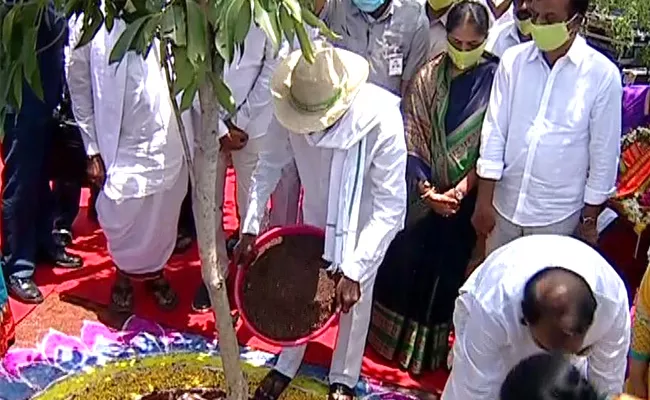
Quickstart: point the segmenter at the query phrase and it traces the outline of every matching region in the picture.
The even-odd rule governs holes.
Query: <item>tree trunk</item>
[[[225,240],[216,232],[221,221],[216,221],[217,208],[216,199],[216,190],[224,190],[216,187],[218,164],[221,160],[219,156],[219,143],[217,137],[218,105],[211,81],[207,78],[198,91],[201,105],[201,129],[196,132],[193,166],[195,181],[193,188],[193,211],[196,225],[203,280],[208,289],[216,320],[220,350],[226,382],[226,390],[229,400],[248,400],[248,391],[247,384],[240,365],[240,351],[231,317],[225,278],[228,260],[220,260],[217,251],[217,240]]]

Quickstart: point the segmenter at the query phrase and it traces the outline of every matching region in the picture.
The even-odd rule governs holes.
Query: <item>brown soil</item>
[[[140,400],[217,400],[226,399],[226,393],[220,390],[214,389],[175,389],[175,390],[156,392],[143,396]]]
[[[311,236],[286,236],[280,242],[265,250],[249,268],[244,281],[243,298],[243,307],[250,323],[261,333],[270,338],[278,340],[294,340],[305,336],[323,326],[335,311],[335,293],[337,278],[329,275],[325,270],[329,264],[322,259],[324,243],[322,238]]]

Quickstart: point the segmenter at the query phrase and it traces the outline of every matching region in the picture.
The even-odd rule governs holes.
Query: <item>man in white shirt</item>
[[[177,123],[174,117],[156,43],[146,59],[134,52],[128,52],[121,63],[108,64],[111,50],[126,27],[123,21],[116,20],[114,28],[110,32],[103,26],[90,43],[80,48],[75,48],[81,36],[81,18],[72,30],[70,49],[76,49],[71,52],[66,72],[75,117],[79,125],[89,161],[89,178],[102,189],[96,204],[99,222],[107,239],[108,248],[117,269],[117,278],[111,293],[111,306],[118,312],[130,312],[133,307],[133,294],[132,279],[144,280],[161,308],[170,310],[177,304],[177,296],[163,275],[163,269],[174,249],[181,203],[187,190],[188,174]]]
[[[511,368],[524,358],[543,351],[554,351],[567,354],[577,366],[582,366],[588,379],[604,393],[617,394],[622,391],[631,332],[628,296],[624,283],[607,261],[589,246],[571,237],[552,235],[534,235],[515,240],[495,251],[468,279],[461,289],[454,312],[455,339],[451,374],[443,392],[442,400],[498,400],[500,387]]]
[[[533,17],[532,42],[513,47],[505,52],[495,76],[491,97],[482,129],[480,156],[477,163],[477,173],[481,179],[473,222],[478,234],[487,236],[487,253],[518,237],[535,233],[576,234],[593,245],[597,242],[596,220],[603,205],[614,191],[620,150],[622,89],[620,73],[614,64],[588,44],[578,33],[581,22],[588,9],[588,0],[547,0],[531,2],[530,9]]]
[[[531,19],[532,17],[529,7],[532,0],[514,0],[512,1],[514,19],[505,23],[493,27],[489,33],[486,45],[486,50],[499,57],[502,57],[505,51],[509,48],[514,46],[531,40],[530,31],[532,23]]]
[[[242,237],[235,251],[234,262],[238,264],[251,256],[252,245],[259,230],[266,203],[280,177],[282,169],[294,159],[304,188],[303,211],[304,223],[325,229],[324,259],[331,262],[331,271],[340,271],[343,275],[337,287],[337,305],[342,311],[337,342],[330,371],[330,399],[353,399],[360,372],[371,311],[372,292],[377,270],[392,239],[403,226],[406,204],[405,168],[407,156],[399,98],[366,81],[369,73],[368,61],[347,50],[316,46],[315,63],[306,62],[299,51],[292,53],[277,69],[272,81],[275,104],[275,116],[257,167],[253,175],[249,207],[242,230]],[[255,399],[277,399],[300,368],[306,346],[284,348],[273,371],[262,381],[255,395]]]
[[[272,44],[261,28],[253,23],[244,41],[243,54],[237,52],[233,63],[224,69],[224,79],[231,90],[235,101],[236,111],[231,115],[223,115],[219,122],[218,132],[221,148],[221,155],[217,173],[217,204],[222,206],[227,165],[227,156],[232,155],[232,164],[237,176],[237,205],[240,216],[245,217],[249,200],[249,192],[252,175],[258,160],[258,155],[262,148],[263,138],[269,126],[273,113],[269,83],[272,74],[281,56],[276,54]],[[210,299],[206,288],[203,283],[196,294],[193,304],[194,311],[203,312],[210,310]],[[225,236],[222,229],[222,207],[217,208],[217,227],[219,231],[218,248],[222,260],[228,260],[225,242]]]

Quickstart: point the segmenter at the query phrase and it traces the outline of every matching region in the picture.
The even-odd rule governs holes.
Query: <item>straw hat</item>
[[[362,57],[349,51],[335,48],[323,43],[315,43],[315,60],[312,65],[306,61],[300,50],[291,53],[277,68],[272,78],[271,89],[274,99],[276,117],[281,124],[293,133],[304,134],[321,131],[335,124],[349,108],[356,95],[369,77],[369,63]]]

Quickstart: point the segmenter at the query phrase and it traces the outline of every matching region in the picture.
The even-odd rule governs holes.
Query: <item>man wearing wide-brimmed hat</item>
[[[235,251],[235,263],[249,257],[256,237],[268,198],[278,182],[283,167],[295,160],[304,188],[303,215],[306,224],[324,228],[326,232],[324,258],[333,264],[331,269],[341,271],[343,276],[337,287],[337,305],[342,312],[337,342],[330,371],[330,399],[352,399],[359,377],[370,316],[372,292],[377,270],[391,241],[403,225],[406,203],[405,169],[407,157],[399,98],[385,90],[367,82],[370,67],[364,58],[348,51],[317,43],[314,64],[309,64],[299,51],[293,53],[279,65],[272,80],[271,89],[274,96],[275,116],[267,135],[267,141],[252,179],[250,201],[242,231],[243,235]],[[255,399],[277,399],[301,366],[305,345],[283,350],[275,367],[262,382],[255,395]]]

